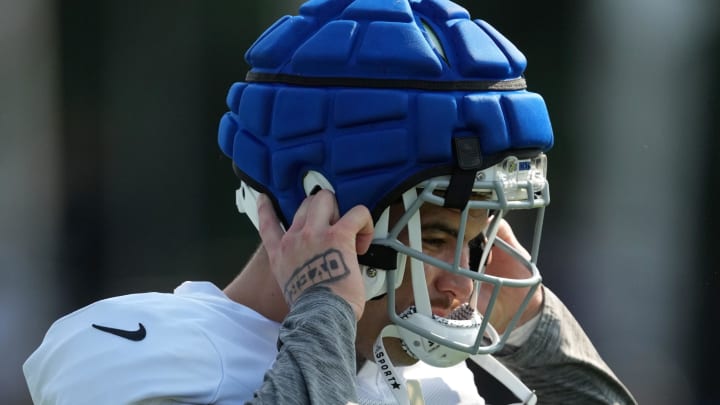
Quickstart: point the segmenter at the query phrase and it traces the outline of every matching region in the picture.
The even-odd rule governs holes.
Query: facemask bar
[[[432,192],[447,190],[450,177],[438,177],[423,182],[403,194],[403,205],[405,212],[391,229],[389,225],[389,206],[382,214],[375,225],[375,244],[388,246],[398,252],[396,270],[385,271],[363,267],[364,273],[374,270],[375,276],[364,276],[367,290],[373,291],[367,298],[375,297],[385,292],[388,294],[388,309],[391,319],[397,325],[422,336],[434,345],[438,343],[466,353],[491,353],[501,348],[541,280],[536,265],[545,206],[550,202],[549,189],[546,179],[546,159],[544,153],[534,158],[521,160],[511,156],[500,163],[477,173],[474,190],[492,195],[488,200],[470,200],[462,212],[459,227],[460,235],[464,234],[470,208],[492,210],[494,214],[485,232],[489,239],[482,253],[480,269],[469,269],[459,266],[463,245],[457,243],[453,263],[448,263],[423,253],[419,208],[426,203],[443,206],[444,198]],[[472,328],[473,332],[471,340],[466,333],[448,334],[444,327],[432,319],[432,312],[425,280],[424,263],[470,278],[474,283],[474,292],[469,303],[471,307],[476,308],[477,294],[484,282],[493,286],[493,292],[480,325]],[[507,212],[516,209],[537,209],[537,214],[530,261],[526,260],[511,247],[496,237],[498,226]],[[523,304],[511,321],[502,337],[498,336],[488,321],[501,287],[530,288]],[[429,321],[422,327],[416,325],[417,317],[412,322],[402,319],[395,311],[395,289],[401,284],[405,268],[405,262],[408,257],[412,260],[410,267],[418,315]],[[529,277],[524,279],[508,279],[485,274],[485,265],[492,246],[496,246],[511,255],[528,269]],[[243,182],[236,193],[236,203],[240,212],[245,212],[257,228],[257,191]],[[304,187],[310,190],[317,185],[332,190],[330,182],[319,173],[310,171],[306,176]],[[408,229],[409,241],[407,246],[397,238],[404,228]]]
[[[545,179],[546,165],[545,155],[541,155],[533,160],[519,160],[512,156],[497,165],[478,173],[474,191],[493,195],[488,200],[470,200],[460,214],[459,235],[464,234],[470,209],[489,209],[494,213],[485,231],[487,242],[483,250],[478,270],[460,267],[460,260],[464,246],[461,237],[455,248],[453,263],[449,263],[423,253],[420,223],[420,207],[424,204],[443,206],[444,198],[432,192],[448,189],[449,177],[438,177],[421,183],[416,187],[403,194],[404,213],[383,239],[376,239],[373,243],[388,246],[411,260],[410,268],[417,314],[411,319],[406,319],[396,312],[395,288],[387,287],[389,316],[394,323],[428,340],[432,345],[438,344],[470,354],[493,353],[502,347],[542,280],[536,265],[545,206],[549,203],[549,188]],[[469,305],[476,309],[478,293],[483,283],[491,284],[492,292],[481,323],[473,327],[470,337],[467,330],[457,333],[433,319],[424,270],[424,263],[473,279],[474,289]],[[515,209],[537,209],[535,226],[529,260],[496,235],[505,213]],[[500,290],[504,288],[529,288],[522,304],[511,320],[502,336],[498,336],[488,321],[497,301]],[[485,264],[493,246],[503,250],[528,270],[527,278],[513,279],[486,274]],[[387,271],[387,286],[397,286],[401,282],[402,272]],[[398,237],[405,227],[408,232],[408,245],[400,242]],[[426,318],[418,323],[418,317]]]

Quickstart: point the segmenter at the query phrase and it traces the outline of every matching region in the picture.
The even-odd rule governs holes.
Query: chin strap
[[[472,355],[469,359],[484,370],[512,393],[520,402],[515,402],[509,403],[506,405],[535,405],[537,401],[535,393],[531,390],[514,374],[492,355]]]
[[[374,349],[375,362],[387,385],[398,405],[425,405],[419,381],[415,380],[405,380],[395,368],[385,348],[383,340],[386,336],[401,339],[396,325],[387,325],[382,331],[375,342]],[[538,402],[535,393],[531,390],[514,374],[492,355],[473,355],[468,359],[476,364],[506,388],[518,401],[505,404],[493,404],[496,405],[534,405]]]
[[[400,338],[396,325],[387,325],[381,332],[376,341],[373,349],[375,358],[375,362],[395,399],[398,405],[425,405],[420,384],[418,380],[405,380],[397,371],[392,363],[383,343],[383,338],[388,337]]]

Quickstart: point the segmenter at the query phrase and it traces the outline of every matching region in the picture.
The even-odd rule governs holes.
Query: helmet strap
[[[387,325],[381,332],[376,341],[373,349],[375,358],[375,362],[396,401],[400,405],[425,405],[420,384],[418,380],[405,380],[397,371],[393,365],[382,340],[386,337],[400,338],[396,325]]]
[[[537,401],[537,395],[531,390],[514,374],[498,360],[494,356],[487,354],[482,355],[472,355],[469,359],[480,367],[486,372],[511,392],[519,401],[508,405],[520,405],[522,404],[535,405]]]
[[[411,264],[410,262],[411,279],[415,301],[415,305],[419,313],[423,314],[427,316],[432,316],[432,312],[425,274],[424,263],[420,260],[410,256]],[[417,192],[414,187],[403,193],[403,203],[406,210],[413,209],[412,215],[408,220],[407,224],[408,238],[408,246],[417,251],[422,252],[422,228],[419,207],[411,208],[418,200]]]

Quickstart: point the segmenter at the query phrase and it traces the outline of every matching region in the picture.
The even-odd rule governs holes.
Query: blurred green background
[[[216,143],[218,120],[226,110],[225,93],[233,82],[242,80],[247,69],[242,55],[256,37],[280,15],[295,14],[300,1],[251,2],[236,0],[188,1],[0,0],[0,355],[0,402],[12,405],[30,404],[20,365],[34,349],[53,320],[92,301],[114,295],[145,291],[170,291],[184,280],[210,280],[222,286],[233,278],[259,240],[251,224],[234,210],[236,179]],[[502,31],[530,60],[526,74],[530,89],[546,97],[556,136],[556,146],[549,154],[549,174],[553,201],[548,210],[540,262],[545,281],[570,307],[609,364],[643,404],[720,404],[713,382],[718,356],[718,266],[711,253],[719,246],[720,215],[714,204],[719,201],[720,175],[712,162],[718,153],[720,34],[717,25],[720,7],[716,0],[677,0],[514,2],[465,1],[461,4]]]

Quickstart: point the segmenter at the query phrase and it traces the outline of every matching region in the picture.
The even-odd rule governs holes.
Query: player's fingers
[[[332,225],[338,221],[339,217],[339,211],[335,196],[331,191],[322,189],[317,192],[317,193],[307,198],[315,198],[308,207],[306,223],[311,227],[322,228]]]
[[[369,211],[365,206],[357,205],[340,218],[338,222],[338,226],[347,227],[347,230],[355,235],[356,250],[358,254],[362,254],[366,253],[373,239],[374,233],[374,227],[372,217]]]
[[[269,250],[274,250],[284,233],[281,225],[270,199],[264,194],[260,194],[257,199],[257,203],[259,223],[259,233],[263,242],[263,245]]]
[[[501,239],[506,242],[528,258],[529,258],[529,254],[516,237],[510,225],[506,220],[502,219],[500,224],[498,230],[497,236]]]
[[[516,240],[512,229],[509,224],[505,219],[501,219],[499,224],[498,229],[497,235],[507,242],[510,243]]]

